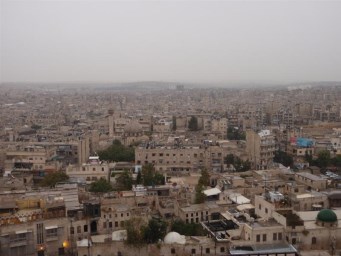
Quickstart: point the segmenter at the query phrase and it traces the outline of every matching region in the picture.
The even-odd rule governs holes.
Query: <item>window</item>
[[[171,248],[171,254],[175,254],[175,249],[173,248]]]
[[[265,213],[267,214],[268,213],[268,209],[266,207],[265,209]]]
[[[261,210],[261,204],[259,204],[259,210]]]
[[[196,254],[196,249],[192,248],[191,251],[192,254]]]
[[[26,233],[19,233],[21,234],[16,234],[14,240],[13,238],[12,242],[19,242],[27,240],[26,239]]]
[[[110,222],[109,223],[109,228],[112,228],[113,225],[112,224],[114,223]]]
[[[52,237],[57,237],[57,228],[53,228],[51,229],[46,229],[46,236],[47,238]]]
[[[278,233],[278,240],[282,240],[282,233]]]
[[[317,242],[317,241],[316,237],[312,237],[312,243],[314,246]]]
[[[259,233],[256,237],[256,241],[259,242],[260,242],[260,237]]]
[[[88,232],[88,225],[84,225],[84,226],[83,229],[84,227],[84,232]]]
[[[209,254],[210,252],[210,248],[206,248],[206,253]]]
[[[225,252],[225,247],[221,247],[220,250],[220,252]]]
[[[96,171],[96,168],[94,166],[93,171]]]
[[[74,227],[70,227],[70,234],[73,235],[74,233]]]
[[[267,238],[266,234],[263,234],[263,241],[266,241],[267,239]]]
[[[277,233],[273,233],[273,241],[276,241],[277,239]]]
[[[104,172],[104,167],[102,167],[102,171]]]

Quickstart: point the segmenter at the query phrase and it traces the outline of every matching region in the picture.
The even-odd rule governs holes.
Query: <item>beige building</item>
[[[83,165],[69,165],[66,170],[67,175],[70,177],[89,184],[102,178],[106,180],[109,180],[110,172],[109,163],[100,161],[98,156],[90,156],[87,162],[82,164]]]
[[[305,185],[309,188],[312,189],[317,190],[319,191],[324,190],[327,188],[328,180],[324,178],[313,174],[303,172],[301,173],[296,173],[295,176],[295,181]]]
[[[266,169],[270,168],[273,162],[274,153],[275,149],[275,142],[274,137],[269,130],[263,130],[257,133],[251,130],[246,130],[246,149],[248,157],[254,168],[259,169]]]
[[[163,146],[165,147],[147,148],[135,148],[135,163],[138,165],[153,164],[157,171],[166,172],[183,172],[196,171],[202,168],[207,168],[208,170],[219,171],[223,169],[224,162],[224,158],[227,154],[227,150],[225,148],[217,146],[210,146],[206,147],[202,146],[193,146],[179,147],[175,148],[172,146]]]

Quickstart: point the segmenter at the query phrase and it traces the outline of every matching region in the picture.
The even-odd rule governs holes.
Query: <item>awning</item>
[[[251,204],[241,204],[243,205],[239,205],[235,208],[237,208],[237,210],[241,211],[245,210],[254,209],[255,207]]]
[[[229,197],[229,199],[233,202],[237,204],[249,204],[250,202],[250,200],[249,199],[245,197],[240,194],[230,194]]]
[[[46,226],[45,229],[57,229],[59,227],[57,226]]]
[[[15,231],[15,234],[20,234],[32,232],[33,231],[23,230],[18,230],[20,231]]]
[[[213,189],[208,189],[203,191],[203,193],[207,196],[211,196],[220,194],[222,192],[217,188],[211,188]]]

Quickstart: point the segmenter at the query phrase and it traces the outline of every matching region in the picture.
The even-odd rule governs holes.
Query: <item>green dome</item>
[[[335,222],[337,221],[337,217],[334,211],[333,211],[329,209],[323,209],[318,213],[317,218],[317,220],[324,222],[328,222],[330,223]]]

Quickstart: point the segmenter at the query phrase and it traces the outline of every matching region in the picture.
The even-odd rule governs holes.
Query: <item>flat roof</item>
[[[221,192],[222,191],[217,188],[213,188],[205,190],[203,192],[206,196],[210,196],[217,195],[221,193]]]
[[[318,181],[323,180],[327,180],[324,178],[319,176],[304,172],[300,173],[296,173],[296,175],[304,177],[311,180]]]
[[[230,255],[247,255],[266,254],[287,253],[292,253],[296,254],[297,250],[290,244],[263,244],[261,245],[257,245],[237,246],[231,246],[230,251],[229,249]]]
[[[237,204],[249,204],[250,202],[250,200],[242,195],[241,194],[233,193],[229,195],[229,199],[233,202]]]

